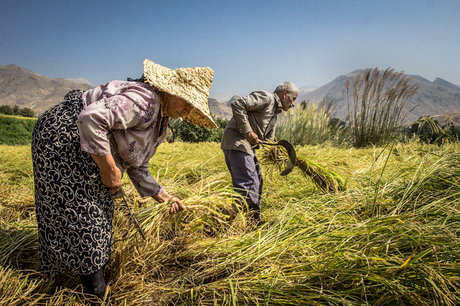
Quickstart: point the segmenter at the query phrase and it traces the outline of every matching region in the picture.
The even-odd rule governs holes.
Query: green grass
[[[33,128],[36,122],[37,118],[32,118],[16,116],[1,115],[0,113],[0,144],[11,145],[26,145],[30,143],[32,134]]]
[[[279,122],[276,131],[276,135],[277,139],[286,139],[294,145],[313,145],[325,142],[331,136],[330,133],[331,128],[329,124],[334,109],[332,101],[326,101],[324,98],[319,105],[317,103],[309,101],[302,101],[296,108],[292,108],[280,116]]]
[[[230,223],[224,212],[231,207],[233,195],[230,178],[218,143],[188,144],[184,143],[162,144],[150,164],[150,171],[168,191],[181,197],[189,209],[175,216],[168,215],[168,207],[140,197],[126,177],[123,182],[129,202],[148,238],[145,242],[141,240],[125,211],[118,202],[114,222],[115,242],[111,261],[109,289],[113,305],[160,305],[169,304],[200,305],[364,305],[455,305],[460,303],[460,246],[458,242],[460,198],[460,147],[457,143],[439,147],[412,142],[381,148],[339,148],[325,145],[296,147],[299,155],[338,173],[347,180],[347,190],[325,195],[298,168],[286,177],[281,177],[278,170],[264,166],[264,197],[262,211],[269,224],[252,231],[243,212]],[[0,146],[0,304],[82,305],[85,297],[76,277],[49,278],[39,273],[38,248],[34,210],[30,146]]]

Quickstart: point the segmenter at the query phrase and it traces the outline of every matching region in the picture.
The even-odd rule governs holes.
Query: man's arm
[[[249,122],[248,117],[248,113],[254,111],[258,111],[264,109],[270,102],[270,93],[263,91],[256,91],[246,96],[233,101],[231,105],[233,116],[236,122],[237,127],[239,132],[245,135],[246,139],[252,144],[257,144],[258,137],[253,131]]]

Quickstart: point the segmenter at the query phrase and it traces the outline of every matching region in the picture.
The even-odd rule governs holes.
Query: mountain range
[[[12,106],[17,105],[22,108],[26,107],[31,109],[38,115],[50,107],[62,101],[66,93],[73,89],[85,90],[94,87],[86,80],[81,78],[69,80],[58,78],[49,78],[15,65],[0,66],[0,105],[6,104]],[[407,116],[407,122],[413,121],[424,115],[438,115],[438,119],[445,122],[454,121],[455,125],[460,126],[460,87],[438,77],[432,82],[418,75],[410,75],[412,81],[417,83],[419,87],[416,95],[409,99],[408,108],[413,110]],[[297,101],[297,106],[302,101],[321,101],[325,96],[327,100],[333,100],[335,104],[335,110],[333,117],[345,119],[348,111],[345,81],[349,80],[351,84],[357,74],[361,73],[365,70],[356,70],[348,74],[339,76],[330,82],[316,89],[309,87],[301,87]],[[239,96],[234,96],[228,101],[219,101],[210,97],[208,101],[211,113],[218,117],[227,119],[231,118],[231,109],[228,104]]]
[[[460,87],[441,78],[437,78],[432,82],[418,75],[407,75],[411,78],[411,82],[418,84],[419,87],[416,94],[408,99],[408,104],[407,109],[410,110],[406,118],[406,122],[412,122],[424,115],[438,115],[451,113],[455,113],[460,110]],[[348,79],[351,85],[357,74],[362,74],[365,70],[356,70],[348,74],[339,76],[332,81],[312,91],[305,93],[300,92],[297,102],[309,100],[319,102],[325,97],[328,100],[333,100],[335,105],[335,110],[332,116],[344,120],[348,113],[347,93],[345,83]],[[350,92],[353,86],[350,85]],[[456,124],[460,125],[460,121]]]
[[[36,115],[40,114],[52,106],[62,101],[65,95],[70,91],[74,89],[86,90],[92,87],[90,84],[81,84],[67,80],[58,78],[50,78],[37,74],[26,69],[15,65],[10,65],[6,66],[0,66],[0,105],[7,105],[12,106],[17,105],[22,108],[26,107],[32,109]]]

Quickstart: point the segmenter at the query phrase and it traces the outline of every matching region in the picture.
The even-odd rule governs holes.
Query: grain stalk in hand
[[[315,184],[322,192],[326,193],[342,191],[346,189],[346,185],[343,179],[336,173],[328,170],[323,167],[304,158],[297,158],[297,165],[304,175],[312,180]],[[273,147],[271,148],[264,148],[262,152],[261,161],[262,164],[273,165],[280,169],[290,160],[286,151],[283,147]]]

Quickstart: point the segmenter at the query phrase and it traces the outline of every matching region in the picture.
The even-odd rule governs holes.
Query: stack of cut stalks
[[[336,193],[339,191],[344,191],[346,188],[346,184],[342,177],[336,173],[308,160],[304,157],[300,158],[298,156],[296,164],[304,175],[305,177],[310,178],[321,191],[325,193]],[[283,169],[289,160],[289,157],[286,149],[280,146],[274,147],[263,147],[261,158],[261,164],[272,165],[280,169]]]

